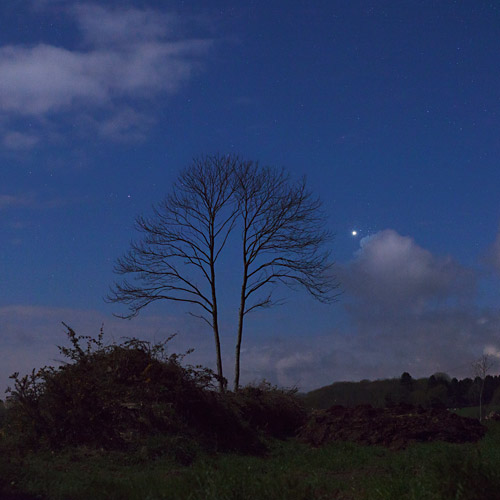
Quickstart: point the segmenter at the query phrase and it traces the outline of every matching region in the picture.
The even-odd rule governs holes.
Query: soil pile
[[[349,441],[363,444],[382,445],[395,449],[403,448],[413,442],[445,441],[459,443],[476,441],[482,438],[486,432],[486,428],[476,420],[462,417],[443,409],[426,409],[409,405],[400,405],[389,408],[374,408],[369,405],[362,405],[352,408],[333,406],[326,410],[318,410],[313,413],[308,421],[299,431],[298,435],[299,439],[312,445],[317,446],[334,441]]]

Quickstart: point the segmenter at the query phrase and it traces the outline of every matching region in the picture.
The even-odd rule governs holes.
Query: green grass
[[[479,418],[479,406],[474,407],[467,407],[461,408],[456,410],[456,413],[461,416],[471,418]],[[500,412],[500,405],[487,405],[483,407],[483,418],[488,415],[491,411]]]
[[[50,452],[28,453],[23,456],[3,455],[0,459],[0,474],[5,484],[21,491],[42,495],[46,498],[57,500],[110,499],[252,500],[257,499],[378,499],[382,500],[419,499],[500,499],[500,424],[492,423],[486,436],[480,443],[459,445],[444,443],[418,444],[401,451],[393,451],[380,447],[359,446],[351,443],[336,443],[322,448],[314,449],[293,440],[272,442],[267,457],[254,457],[231,454],[208,456],[200,453],[190,466],[180,466],[172,455],[152,459],[140,454],[108,453],[79,448],[55,454]]]

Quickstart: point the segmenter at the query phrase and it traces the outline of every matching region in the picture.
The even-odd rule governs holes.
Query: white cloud
[[[342,301],[349,321],[340,349],[348,355],[336,358],[337,367],[329,370],[334,372],[333,380],[359,378],[377,378],[400,375],[405,370],[416,376],[426,376],[437,371],[444,371],[456,376],[470,376],[470,363],[480,355],[485,348],[496,349],[498,332],[500,328],[500,315],[494,311],[480,309],[475,305],[476,273],[462,266],[449,256],[438,256],[421,247],[411,238],[388,229],[361,240],[361,248],[349,263],[337,267],[339,277],[346,291]],[[332,338],[332,346],[338,342]]]
[[[493,345],[486,345],[483,351],[484,354],[492,357],[500,359],[500,350],[497,346]]]
[[[0,48],[0,73],[2,77],[0,81],[0,109],[5,112],[12,112],[29,115],[41,115],[51,111],[58,111],[75,103],[78,99],[95,102],[104,100],[106,96],[106,89],[100,81],[98,67],[104,69],[103,63],[96,62],[93,54],[77,54],[65,49],[41,44],[32,48],[9,46]]]
[[[61,113],[73,112],[73,123],[78,122],[77,114],[90,113],[102,124],[98,129],[103,136],[122,140],[128,137],[136,140],[154,120],[145,118],[144,113],[136,110],[136,104],[150,102],[162,94],[173,94],[179,91],[202,66],[205,58],[212,45],[212,40],[191,37],[184,34],[185,20],[176,15],[150,9],[142,10],[127,7],[107,8],[90,4],[78,4],[71,6],[65,5],[63,9],[76,23],[82,44],[78,49],[39,43],[31,46],[21,45],[5,45],[0,47],[0,118],[4,120],[11,118],[35,119],[32,124],[42,129],[49,123],[53,124]],[[2,138],[3,147],[11,149],[28,149],[39,143],[38,134],[9,131]]]
[[[360,243],[361,247],[356,256],[345,268],[339,268],[340,279],[347,291],[366,305],[384,308],[404,307],[417,311],[434,301],[447,299],[453,296],[472,292],[475,286],[472,272],[462,267],[450,257],[439,257],[417,245],[412,238],[400,235],[393,230],[387,229],[369,237],[363,238]]]
[[[42,115],[67,109],[75,105],[104,106],[121,97],[145,97],[161,91],[173,93],[190,77],[196,65],[196,57],[207,49],[207,41],[191,41],[166,43],[150,42],[137,43],[123,51],[101,50],[86,52],[73,52],[66,49],[41,44],[31,48],[9,46],[0,48],[0,110],[9,113],[17,113],[23,115]],[[195,56],[194,60],[190,60],[190,56]]]
[[[98,46],[107,46],[111,45],[124,46],[137,42],[152,41],[175,35],[180,26],[179,18],[175,15],[149,9],[141,10],[134,8],[109,9],[93,4],[77,4],[72,10],[83,34],[84,39],[89,45]]]

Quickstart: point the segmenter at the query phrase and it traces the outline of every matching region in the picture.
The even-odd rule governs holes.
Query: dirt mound
[[[374,408],[369,405],[363,405],[352,408],[333,406],[326,410],[318,410],[313,413],[306,424],[299,430],[298,437],[303,441],[316,446],[335,441],[349,441],[364,444],[382,445],[397,449],[406,447],[410,443],[415,442],[444,441],[460,443],[477,441],[485,435],[486,428],[476,420],[462,417],[443,409],[426,409],[409,405],[401,405],[389,408]]]

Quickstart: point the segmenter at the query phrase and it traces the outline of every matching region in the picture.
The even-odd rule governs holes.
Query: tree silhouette
[[[482,421],[483,417],[483,395],[485,384],[486,377],[489,371],[493,364],[488,354],[483,354],[479,359],[472,363],[472,367],[474,372],[475,382],[478,382],[479,402],[479,420]]]
[[[281,283],[291,288],[305,288],[315,299],[328,304],[336,299],[338,286],[331,273],[330,252],[324,248],[332,236],[325,229],[325,218],[321,210],[321,202],[307,190],[305,180],[292,183],[284,170],[261,166],[254,162],[245,162],[234,156],[213,155],[197,159],[181,173],[170,194],[159,204],[153,207],[154,212],[151,217],[137,217],[135,226],[143,235],[142,239],[133,243],[125,256],[117,260],[114,272],[134,278],[114,283],[106,301],[127,304],[130,312],[121,317],[133,318],[145,307],[158,300],[180,301],[193,305],[197,311],[189,313],[203,320],[212,328],[215,342],[219,390],[224,391],[224,384],[219,327],[216,276],[216,263],[236,223],[241,228],[243,268],[239,308],[236,347],[234,389],[239,389],[241,347],[245,315],[257,309],[269,307],[281,302],[272,298],[273,285]]]
[[[133,281],[126,280],[114,284],[106,300],[113,303],[126,303],[129,307],[129,313],[121,316],[127,318],[135,317],[144,307],[158,300],[170,300],[193,304],[200,313],[189,313],[207,322],[213,330],[216,352],[217,372],[220,390],[224,391],[224,383],[218,317],[218,308],[216,288],[216,263],[234,225],[236,210],[232,202],[233,188],[233,174],[237,157],[214,155],[195,159],[191,165],[181,173],[170,194],[160,203],[153,207],[154,213],[152,217],[137,217],[135,226],[143,235],[143,239],[132,243],[129,252],[117,261],[115,268],[116,274],[133,276]]]
[[[315,299],[328,304],[336,299],[338,285],[331,274],[330,251],[323,249],[332,236],[325,229],[325,218],[321,211],[321,202],[306,189],[305,179],[293,184],[284,170],[261,166],[253,162],[238,162],[235,172],[235,194],[238,204],[238,213],[242,227],[242,249],[243,271],[238,319],[238,327],[235,358],[235,368],[234,391],[238,390],[240,374],[240,358],[244,319],[247,314],[259,308],[266,308],[281,302],[272,298],[272,285],[280,283],[292,288],[305,288]],[[249,300],[258,295],[253,302]]]

